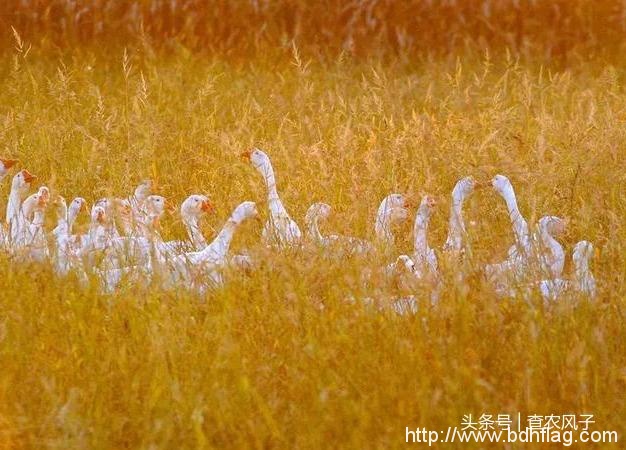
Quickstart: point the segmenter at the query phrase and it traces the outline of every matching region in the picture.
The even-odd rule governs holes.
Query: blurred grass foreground
[[[577,241],[588,239],[597,248],[590,264],[599,286],[593,302],[568,296],[547,306],[536,291],[527,301],[497,298],[479,268],[504,259],[514,238],[504,202],[490,189],[478,190],[466,202],[464,211],[474,272],[459,282],[453,264],[440,259],[445,286],[436,307],[425,305],[414,315],[401,316],[367,307],[354,299],[408,295],[398,283],[359,282],[412,247],[412,219],[394,230],[397,238],[389,253],[363,260],[335,261],[315,252],[269,252],[259,242],[261,225],[250,222],[237,231],[231,251],[248,250],[263,261],[254,272],[234,274],[225,287],[204,296],[125,283],[112,295],[103,295],[95,282],[85,287],[72,277],[60,279],[47,264],[19,264],[0,254],[0,449],[227,448],[402,448],[407,427],[440,430],[459,425],[464,415],[594,414],[595,429],[619,431],[619,444],[587,444],[584,449],[622,448],[626,421],[626,250],[626,106],[624,50],[626,2],[572,0],[382,1],[4,0],[0,4],[0,157],[15,157],[56,195],[85,197],[90,205],[101,196],[127,197],[138,182],[149,177],[174,211],[190,193],[207,194],[218,209],[201,230],[211,240],[237,203],[252,199],[265,219],[268,203],[260,176],[238,156],[255,144],[271,156],[282,200],[301,227],[310,204],[323,200],[334,208],[322,231],[373,238],[373,217],[380,200],[391,192],[433,195],[439,202],[429,225],[428,240],[439,256],[447,231],[451,188],[466,174],[485,181],[497,173],[509,175],[530,226],[546,213],[568,218],[567,232],[559,238],[567,253],[565,276],[572,275],[571,249]],[[180,217],[168,212],[160,224],[165,239],[185,238]],[[540,445],[467,443],[436,448],[562,448]],[[78,232],[86,232],[90,218],[84,213],[76,222]],[[8,198],[9,176],[0,187],[0,199]],[[45,228],[51,231],[57,217],[49,210]]]

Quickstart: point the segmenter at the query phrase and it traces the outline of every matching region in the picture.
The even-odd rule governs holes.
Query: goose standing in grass
[[[365,240],[353,237],[331,234],[332,235],[323,236],[319,228],[319,220],[325,220],[329,217],[332,210],[331,206],[325,203],[319,202],[310,206],[306,214],[305,219],[307,238],[312,242],[321,247],[331,250],[333,254],[340,256],[345,256],[362,255],[372,251],[373,247],[371,243]]]
[[[436,200],[431,196],[425,195],[422,199],[416,215],[413,231],[414,239],[414,247],[412,259],[415,265],[416,272],[419,278],[427,278],[431,280],[436,280],[438,273],[438,264],[437,257],[433,249],[429,246],[427,236],[429,222],[433,210],[437,204]]]
[[[143,180],[135,189],[133,195],[129,196],[127,199],[130,206],[134,215],[137,217],[141,216],[141,211],[143,207],[145,201],[152,193],[152,189],[153,185],[151,180]]]
[[[597,291],[595,278],[589,267],[589,263],[594,251],[593,243],[584,240],[577,243],[574,247],[572,257],[574,268],[574,273],[571,281],[560,278],[542,280],[539,285],[539,288],[544,300],[556,300],[566,292],[576,292],[591,299],[595,299]]]
[[[208,244],[201,230],[200,221],[206,214],[215,212],[215,207],[206,195],[192,194],[181,204],[180,210],[180,214],[188,236],[188,241],[175,240],[164,242],[160,246],[163,253],[169,255],[178,255],[186,252],[199,251],[205,248]]]
[[[73,232],[73,228],[76,220],[81,211],[85,208],[86,204],[87,204],[85,199],[81,197],[75,197],[67,208],[67,217],[68,231],[71,237]],[[65,200],[62,201],[65,202]]]
[[[457,254],[465,253],[467,246],[466,237],[467,233],[463,216],[463,206],[464,202],[473,192],[478,184],[472,176],[468,176],[459,180],[454,187],[451,195],[452,199],[452,203],[450,208],[449,225],[448,235],[443,247],[443,251],[448,253]]]
[[[17,239],[20,229],[22,221],[20,212],[22,201],[28,192],[31,184],[37,177],[33,175],[27,170],[23,169],[14,176],[12,181],[11,190],[9,196],[6,213],[7,236],[10,246]]]
[[[267,190],[269,213],[269,217],[263,229],[262,238],[265,243],[274,245],[280,248],[291,247],[299,244],[302,236],[300,229],[295,221],[291,218],[283,204],[278,194],[274,172],[270,159],[267,154],[257,147],[242,154],[262,176]]]
[[[409,216],[409,203],[404,195],[397,193],[392,193],[383,199],[378,209],[374,226],[375,234],[379,243],[385,246],[393,246],[395,239],[393,232],[393,227],[407,220]]]
[[[515,237],[515,244],[514,251],[509,249],[509,256],[515,257],[516,254],[523,258],[527,257],[530,253],[531,242],[528,224],[522,215],[518,206],[515,192],[509,179],[503,175],[497,174],[492,181],[492,186],[505,201],[507,209],[514,233]]]
[[[167,264],[171,266],[168,284],[172,287],[182,282],[187,288],[205,292],[207,288],[223,285],[222,269],[228,264],[228,253],[234,233],[243,222],[258,215],[256,204],[247,200],[236,207],[222,229],[211,243],[201,251],[185,253],[176,257]]]
[[[497,294],[501,296],[515,296],[515,285],[521,282],[525,275],[527,268],[528,259],[531,252],[531,241],[528,224],[522,215],[518,207],[516,196],[510,180],[503,175],[498,174],[492,180],[492,186],[496,191],[505,201],[515,237],[515,244],[509,248],[507,259],[501,263],[489,264],[485,267],[485,273],[488,279],[495,284]]]
[[[72,201],[69,209],[64,198],[60,196],[54,202],[57,208],[57,225],[52,233],[56,244],[56,251],[53,257],[53,265],[56,274],[63,277],[68,275],[72,270],[76,273],[83,286],[86,286],[88,279],[83,267],[82,260],[79,253],[80,247],[76,244],[75,237],[72,233],[72,224],[84,204],[84,199],[78,197]]]
[[[81,255],[87,258],[89,268],[102,264],[106,267],[115,267],[115,261],[110,258],[104,256],[106,249],[110,246],[112,241],[119,237],[114,221],[108,211],[110,211],[108,199],[100,200],[92,207],[91,214],[91,220],[88,233],[82,240]]]
[[[556,216],[543,216],[538,223],[533,244],[537,259],[538,267],[540,274],[549,278],[554,279],[561,277],[563,271],[565,260],[565,252],[561,244],[556,240],[555,236],[564,233],[566,226],[566,221]]]

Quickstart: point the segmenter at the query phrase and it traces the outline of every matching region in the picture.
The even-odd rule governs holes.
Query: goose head
[[[16,164],[17,164],[18,160],[12,159],[10,159],[0,158],[0,178],[4,178],[8,173],[9,170]]]
[[[42,206],[47,206],[48,203],[50,198],[50,192],[49,188],[45,186],[41,186],[38,191],[39,199],[39,204]]]
[[[325,220],[330,216],[332,210],[331,206],[327,204],[322,202],[318,202],[311,205],[307,211],[305,217],[305,221],[308,225],[320,219]]]
[[[86,200],[81,197],[77,197],[73,199],[68,208],[68,214],[69,214],[75,217],[84,208],[86,204]]]
[[[134,191],[134,196],[136,200],[142,201],[151,195],[152,189],[152,181],[148,179],[149,180],[144,180],[138,185]]]
[[[22,195],[24,195],[36,177],[36,176],[32,174],[27,170],[23,169],[14,176],[12,182],[12,190],[19,192]]]
[[[105,208],[101,205],[96,204],[92,209],[91,214],[91,219],[93,224],[99,225],[103,225],[107,224],[108,220],[108,216]]]
[[[566,220],[556,216],[545,216],[540,218],[538,222],[538,228],[543,232],[545,232],[552,236],[560,235],[564,233],[567,227],[567,222]]]
[[[144,207],[149,216],[156,217],[160,217],[164,214],[166,207],[166,201],[165,197],[157,195],[149,195],[145,200]]]
[[[65,220],[67,216],[68,212],[68,207],[65,198],[59,195],[54,199],[53,204],[56,208],[57,216],[59,220]]]
[[[193,194],[184,201],[181,206],[181,215],[184,217],[193,217],[198,218],[207,213],[211,213],[215,211],[215,207],[210,201],[207,196],[197,194]]]
[[[257,148],[253,148],[244,152],[241,154],[242,158],[246,159],[256,170],[261,172],[264,174],[267,169],[271,166],[271,162],[269,157],[266,153],[261,150]]]
[[[493,187],[501,196],[505,198],[509,197],[514,196],[514,191],[512,185],[510,181],[505,175],[498,174],[493,177],[491,183]]]
[[[421,210],[428,211],[429,214],[437,205],[437,201],[436,198],[430,195],[424,195],[421,201],[419,209]]]
[[[403,194],[393,193],[384,198],[379,207],[377,216],[379,221],[394,224],[400,223],[408,219],[409,215],[409,203]]]
[[[477,186],[476,180],[472,176],[468,176],[459,180],[456,184],[452,192],[452,198],[455,203],[460,203],[472,193]]]
[[[258,216],[258,212],[256,207],[256,203],[251,201],[245,201],[238,205],[232,213],[231,218],[235,223],[239,224],[248,219],[253,218]]]

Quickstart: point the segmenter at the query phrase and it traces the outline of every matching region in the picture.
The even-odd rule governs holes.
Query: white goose
[[[171,255],[178,255],[186,252],[199,251],[203,249],[207,246],[207,242],[201,230],[200,223],[201,220],[206,214],[215,212],[215,207],[206,195],[192,194],[181,204],[180,211],[181,217],[188,235],[189,240],[185,241],[177,240],[165,242],[159,246],[161,250],[164,254]]]
[[[305,219],[307,234],[307,238],[312,242],[322,247],[332,250],[335,255],[343,256],[362,255],[372,251],[373,247],[371,243],[365,240],[353,237],[338,235],[334,235],[323,236],[319,228],[319,220],[325,220],[329,217],[332,210],[331,206],[325,203],[319,202],[311,205],[306,214]]]
[[[73,269],[84,287],[88,282],[87,274],[84,271],[82,261],[79,254],[80,247],[75,244],[74,237],[71,233],[72,225],[69,217],[76,216],[82,207],[84,200],[79,197],[73,200],[69,210],[64,198],[60,196],[54,202],[57,207],[57,225],[52,233],[56,244],[56,252],[53,259],[53,265],[56,274],[63,277],[68,275]]]
[[[524,258],[529,256],[531,246],[529,229],[528,224],[522,215],[519,209],[515,193],[512,185],[509,179],[503,175],[497,174],[492,181],[492,185],[495,189],[505,201],[515,236],[515,244],[514,251],[510,249],[509,254],[510,257],[516,254]]]
[[[561,277],[563,271],[565,260],[565,252],[561,244],[553,236],[562,234],[565,230],[566,226],[566,221],[556,216],[544,216],[538,222],[533,245],[536,255],[540,273],[543,276],[547,276],[551,279],[555,279]]]
[[[26,195],[30,187],[30,185],[36,177],[25,169],[23,169],[13,177],[12,183],[7,206],[6,215],[7,234],[8,244],[11,245],[17,239],[22,223],[20,210],[22,201]]]
[[[477,185],[476,181],[473,177],[469,176],[463,178],[457,182],[451,194],[452,202],[450,209],[449,224],[449,228],[447,238],[443,247],[443,251],[448,253],[459,254],[464,253],[466,249],[466,230],[465,223],[463,219],[463,206],[464,202],[473,192]]]
[[[299,244],[302,236],[300,229],[295,221],[290,217],[279,196],[277,190],[274,172],[270,159],[267,154],[257,148],[245,152],[241,155],[248,159],[252,165],[263,177],[267,189],[269,213],[269,217],[263,229],[262,237],[264,242],[282,248],[294,246]]]
[[[91,213],[91,221],[87,235],[82,238],[81,256],[86,257],[90,268],[92,268],[97,264],[102,265],[106,268],[116,267],[116,261],[108,255],[104,258],[105,250],[110,247],[113,240],[119,237],[113,218],[108,212],[111,208],[109,206],[110,200],[103,199],[96,202],[92,208]]]
[[[509,248],[507,259],[501,263],[489,264],[485,267],[485,273],[488,279],[495,283],[497,293],[501,296],[506,295],[515,296],[514,285],[520,282],[523,278],[527,269],[527,265],[531,250],[531,241],[528,225],[518,208],[515,192],[509,179],[502,175],[496,175],[492,180],[492,186],[500,195],[505,201],[515,236],[515,244]]]
[[[86,204],[86,200],[81,197],[75,197],[67,208],[67,214],[68,234],[72,235],[74,225],[77,218],[81,211],[85,208]],[[62,201],[65,202],[65,200]]]
[[[106,249],[107,256],[113,263],[113,267],[120,268],[130,266],[134,267],[139,266],[144,267],[148,270],[151,270],[153,245],[161,246],[163,242],[157,230],[159,221],[165,210],[166,200],[164,197],[157,195],[151,195],[143,200],[141,212],[139,216],[139,221],[136,225],[135,232],[132,236],[124,236],[111,239],[110,244]],[[122,213],[126,214],[128,211],[125,207]]]
[[[403,194],[393,193],[383,199],[378,209],[374,226],[375,232],[378,242],[384,246],[392,246],[395,240],[393,232],[393,227],[407,220],[409,216],[409,203]]]
[[[597,291],[595,278],[589,268],[589,262],[594,252],[594,248],[591,242],[583,240],[577,243],[574,247],[572,258],[574,265],[574,272],[572,281],[565,280],[560,278],[542,280],[539,285],[539,288],[544,300],[556,300],[566,292],[570,291],[577,292],[591,299],[596,297]]]
[[[201,251],[187,253],[175,257],[171,262],[171,271],[167,287],[171,287],[181,282],[190,289],[196,289],[203,292],[210,287],[223,285],[221,270],[228,264],[228,253],[233,235],[237,228],[246,220],[258,215],[255,202],[246,201],[236,207],[222,229],[211,243]]]
[[[422,199],[416,215],[413,231],[414,237],[414,243],[413,260],[415,264],[416,272],[419,278],[428,278],[433,280],[437,277],[438,267],[437,257],[434,251],[428,244],[427,235],[428,227],[431,215],[433,210],[437,204],[436,200],[431,196],[425,195]]]

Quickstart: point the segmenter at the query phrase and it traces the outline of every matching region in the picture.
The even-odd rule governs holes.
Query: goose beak
[[[247,150],[243,152],[240,155],[241,158],[249,162],[250,161],[251,161],[252,150]]]
[[[29,184],[37,178],[35,175],[31,174],[28,170],[24,169],[23,171],[22,169],[22,173],[25,183]]]
[[[204,201],[203,201],[201,205],[201,209],[202,211],[207,213],[211,213],[215,211],[215,207],[210,201],[206,200]]]
[[[0,161],[5,168],[5,169],[9,169],[11,168],[19,162],[17,159],[8,159],[0,158]]]

